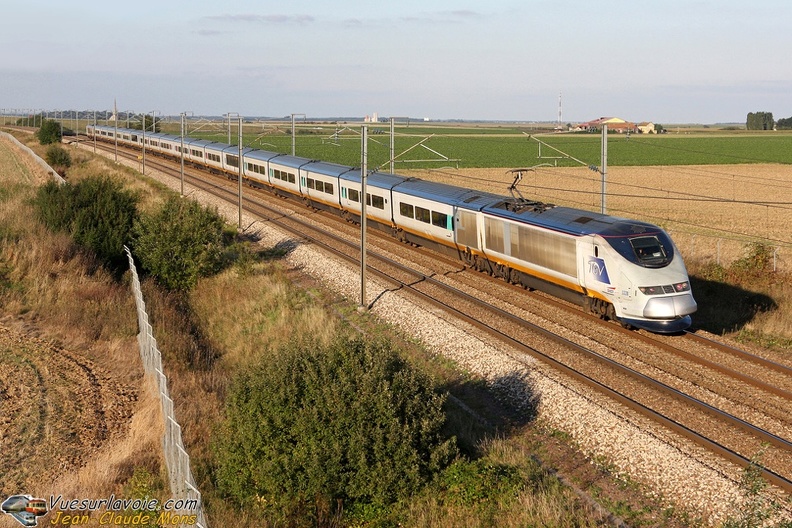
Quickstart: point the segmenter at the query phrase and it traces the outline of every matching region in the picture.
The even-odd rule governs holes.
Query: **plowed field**
[[[120,382],[82,354],[62,348],[39,338],[18,324],[0,321],[0,454],[0,497],[21,493],[59,494],[49,486],[61,477],[85,465],[99,450],[127,433],[137,398],[137,390]]]

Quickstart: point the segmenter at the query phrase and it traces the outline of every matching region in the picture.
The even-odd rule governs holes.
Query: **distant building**
[[[638,131],[638,127],[635,123],[629,122],[617,117],[602,117],[598,119],[577,125],[573,130],[582,131],[596,132],[601,130],[603,125],[607,125],[609,132],[624,133],[634,133]]]
[[[647,134],[652,133],[657,133],[655,128],[655,124],[651,122],[642,122],[637,125],[638,129],[641,133]]]

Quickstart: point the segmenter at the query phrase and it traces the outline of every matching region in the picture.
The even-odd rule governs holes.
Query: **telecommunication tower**
[[[561,130],[562,124],[562,95],[563,94],[559,93],[558,100],[558,115],[557,128]]]

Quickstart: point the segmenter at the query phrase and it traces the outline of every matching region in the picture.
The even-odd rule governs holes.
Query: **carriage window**
[[[414,218],[414,209],[412,205],[404,203],[400,203],[400,215],[411,219]]]
[[[349,200],[355,202],[360,202],[360,192],[357,190],[353,189],[349,189],[348,192]]]
[[[327,183],[327,181],[324,185],[324,192],[328,194],[333,194],[334,192],[334,187],[332,183]]]
[[[441,213],[432,211],[431,215],[432,219],[432,225],[446,229],[448,225],[448,215]]]
[[[426,223],[430,223],[431,218],[431,214],[429,210],[421,207],[415,206],[415,219]]]
[[[370,205],[376,208],[384,210],[384,198],[380,196],[367,194],[367,205]]]

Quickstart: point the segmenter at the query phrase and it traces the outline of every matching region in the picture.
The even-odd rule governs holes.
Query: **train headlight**
[[[690,291],[690,285],[688,281],[677,283],[673,284],[675,292],[683,292]]]
[[[649,287],[643,286],[645,287],[639,287],[639,290],[645,295],[656,295],[663,294],[663,286],[647,286]]]

